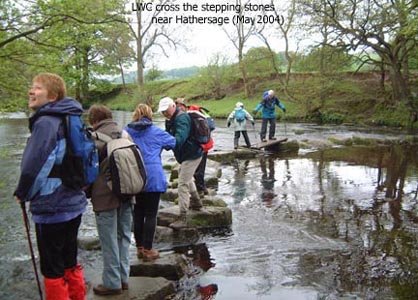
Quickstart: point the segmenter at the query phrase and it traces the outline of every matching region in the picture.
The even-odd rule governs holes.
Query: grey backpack
[[[138,146],[130,139],[128,134],[125,131],[116,138],[112,138],[100,132],[94,132],[93,135],[99,140],[105,143],[107,155],[109,172],[110,176],[107,183],[113,193],[122,198],[133,196],[143,191],[146,185],[147,176],[141,152]]]

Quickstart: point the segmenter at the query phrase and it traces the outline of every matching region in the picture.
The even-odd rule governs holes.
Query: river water
[[[191,282],[184,282],[184,287],[198,283],[202,285],[217,284],[218,290],[213,299],[267,300],[276,299],[308,300],[385,299],[402,300],[418,298],[418,245],[417,241],[418,205],[417,195],[418,181],[417,148],[403,143],[396,146],[340,147],[318,150],[329,138],[376,138],[390,140],[407,138],[406,134],[398,131],[344,126],[319,126],[311,124],[282,124],[277,125],[277,136],[295,139],[309,146],[299,150],[299,154],[274,155],[265,153],[253,159],[235,160],[223,165],[216,196],[227,202],[233,213],[233,224],[230,232],[205,234],[199,242],[205,245],[213,266]],[[26,114],[5,114],[0,117],[0,195],[1,199],[0,224],[0,299],[38,299],[20,208],[11,197],[18,177],[20,159],[28,135]],[[215,150],[231,150],[233,146],[233,133],[224,120],[217,120],[217,128],[214,133]],[[82,235],[94,234],[94,221],[91,211],[83,218]],[[82,263],[93,266],[99,262],[98,255],[79,251]],[[131,113],[115,112],[115,118],[123,125],[129,122]],[[256,132],[260,126],[256,123],[256,130],[249,129],[249,136],[253,143],[258,139]],[[172,160],[172,152],[163,152],[163,161]],[[163,120],[157,118],[156,123],[163,128]]]

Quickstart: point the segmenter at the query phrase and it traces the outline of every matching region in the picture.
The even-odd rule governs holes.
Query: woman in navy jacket
[[[66,89],[63,79],[56,74],[42,73],[34,77],[32,86],[29,92],[29,107],[36,112],[29,120],[29,128],[31,133],[24,151],[21,164],[21,173],[17,188],[14,194],[18,202],[30,202],[30,208],[36,227],[36,233],[41,269],[44,279],[46,300],[85,300],[85,284],[81,265],[77,263],[77,236],[82,214],[86,210],[87,202],[86,196],[82,189],[75,189],[64,186],[61,179],[50,175],[51,171],[55,165],[59,167],[63,162],[67,145],[64,132],[63,116],[67,114],[81,115],[83,111],[81,104],[70,98],[65,98]]]
[[[167,180],[162,166],[161,153],[163,149],[170,150],[174,148],[176,141],[174,137],[167,132],[156,126],[152,122],[152,110],[147,104],[139,104],[136,108],[133,114],[133,122],[127,125],[125,129],[140,148],[144,161],[147,174],[147,183],[144,191],[136,196],[136,203],[134,207],[134,234],[136,242],[138,258],[143,258],[145,262],[159,257],[159,252],[152,248],[157,222],[157,217],[160,198],[160,194],[165,192],[167,188]]]

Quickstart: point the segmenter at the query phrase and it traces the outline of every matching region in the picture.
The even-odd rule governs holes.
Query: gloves
[[[227,125],[227,127],[230,127],[231,123],[232,122],[228,122]]]
[[[286,108],[284,108],[282,109],[285,114],[286,112]]]
[[[257,111],[255,109],[252,113],[255,115],[256,113],[257,115]]]
[[[252,125],[255,126],[255,122],[253,121],[252,120]]]

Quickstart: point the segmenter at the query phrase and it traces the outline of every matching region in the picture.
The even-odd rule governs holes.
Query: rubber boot
[[[66,300],[70,299],[69,297],[69,293],[67,281],[63,277],[57,278],[46,278],[45,276],[44,280],[45,292],[45,300]]]
[[[69,296],[71,300],[86,300],[86,288],[83,271],[82,267],[79,263],[75,267],[68,269],[65,270],[64,278],[68,281],[68,284]]]
[[[197,210],[197,211],[202,209],[203,205],[199,195],[197,191],[195,191],[190,193],[190,200],[189,209],[192,210]]]

